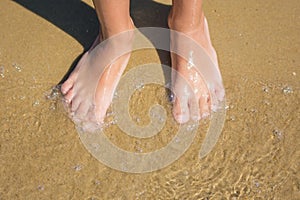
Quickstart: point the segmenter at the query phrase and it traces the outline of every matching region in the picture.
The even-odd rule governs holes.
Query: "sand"
[[[199,160],[198,153],[200,145],[204,138],[204,132],[200,131],[188,151],[179,159],[171,165],[159,171],[143,174],[131,174],[117,171],[105,166],[96,159],[85,149],[73,124],[64,113],[58,101],[44,98],[54,85],[58,84],[74,61],[92,42],[97,32],[97,20],[90,1],[69,0],[63,1],[47,0],[49,1],[0,0],[0,7],[0,136],[0,199],[169,199],[300,199],[299,157],[300,108],[300,37],[300,2],[296,0],[278,1],[274,0],[206,1],[204,7],[210,26],[212,40],[219,56],[220,68],[223,76],[228,107],[225,125],[216,146],[208,156]],[[132,3],[132,16],[137,26],[166,26],[165,20],[170,7],[168,1],[135,0]],[[130,151],[136,151],[142,149],[150,151],[167,143],[173,135],[162,134],[173,130],[172,124],[167,124],[159,139],[160,143],[147,140],[133,143],[115,126],[110,127],[106,133],[113,142]],[[142,123],[147,123],[149,119],[145,113],[153,101],[168,105],[163,97],[166,90],[150,85],[134,95],[133,101],[130,112],[140,117]],[[151,50],[135,52],[130,61],[128,68],[148,62],[169,62],[166,53]]]

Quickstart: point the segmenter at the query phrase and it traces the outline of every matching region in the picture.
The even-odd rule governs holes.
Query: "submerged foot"
[[[202,24],[196,27],[185,26],[169,18],[169,28],[184,34],[195,41],[200,46],[203,48],[210,58],[214,66],[196,66],[193,62],[194,58],[193,57],[195,53],[193,49],[188,50],[189,52],[188,59],[185,59],[174,53],[171,54],[173,71],[172,76],[173,91],[175,95],[173,110],[173,115],[178,123],[187,123],[190,119],[195,120],[199,120],[208,117],[212,109],[214,109],[216,102],[212,102],[212,95],[219,101],[223,100],[224,94],[224,90],[222,84],[222,80],[218,66],[217,56],[215,50],[211,44],[207,21],[203,15]],[[211,83],[207,86],[204,78],[199,71],[199,67],[216,67],[215,82]],[[183,44],[179,38],[171,35],[171,46],[178,48],[182,48]]]
[[[110,34],[106,32],[106,36],[98,36],[89,51],[86,52],[82,57],[74,70],[66,81],[62,85],[61,90],[73,121],[82,128],[86,130],[93,130],[100,127],[101,123],[103,123],[107,110],[112,100],[115,89],[123,72],[126,67],[130,57],[131,41],[131,33],[127,32],[135,27],[130,19],[130,23],[122,28],[117,32]],[[117,57],[115,57],[121,49],[126,53]],[[109,39],[115,36],[117,36],[116,39]],[[119,44],[120,40],[126,42]],[[104,66],[104,63],[109,64]],[[103,44],[102,41],[106,41]]]

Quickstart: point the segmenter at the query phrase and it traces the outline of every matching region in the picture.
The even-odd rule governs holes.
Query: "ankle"
[[[104,40],[109,38],[120,33],[130,30],[134,29],[134,25],[132,20],[131,17],[126,18],[128,19],[122,19],[122,22],[114,23],[110,23],[104,24],[106,23],[101,24],[101,30],[103,37]]]
[[[168,17],[168,25],[170,29],[182,32],[192,32],[196,30],[204,30],[204,23],[205,17],[203,11],[200,16],[196,18],[194,17],[184,18],[180,16],[173,14],[172,8]],[[193,19],[194,18],[196,19]]]

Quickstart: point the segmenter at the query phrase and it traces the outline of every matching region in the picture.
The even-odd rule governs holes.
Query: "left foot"
[[[206,19],[203,14],[201,21],[201,24],[194,27],[186,26],[182,23],[178,23],[178,21],[172,20],[172,16],[169,17],[169,25],[170,29],[180,32],[192,39],[205,50],[207,54],[213,62],[214,66],[195,66],[193,62],[193,49],[189,49],[188,61],[175,53],[171,53],[173,73],[172,74],[172,79],[173,91],[175,95],[175,100],[173,108],[173,115],[178,123],[187,123],[190,119],[195,120],[199,120],[208,117],[215,103],[211,95],[217,98],[218,101],[223,100],[224,94],[224,89],[222,85],[222,80],[218,65],[217,55],[211,43],[208,27]],[[209,89],[207,86],[205,81],[200,72],[199,67],[215,67],[217,68],[214,80],[217,80],[213,83],[209,83]],[[178,39],[179,38],[171,34],[171,47],[179,48],[183,48],[182,40]]]
[[[128,18],[128,25],[124,24],[121,30],[111,32],[108,31],[107,37],[103,32],[96,39],[89,51],[85,53],[68,79],[62,85],[61,90],[64,95],[66,106],[70,108],[70,114],[73,121],[83,129],[88,131],[92,131],[101,127],[101,125],[104,121],[107,110],[112,100],[115,89],[127,64],[130,57],[130,52],[133,38],[132,31],[134,28],[133,22]],[[118,58],[113,55],[117,55],[122,52],[128,52]]]

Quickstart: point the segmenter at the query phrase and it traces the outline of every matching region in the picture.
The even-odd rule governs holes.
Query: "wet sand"
[[[77,57],[92,43],[97,31],[96,18],[90,1],[69,0],[62,4],[52,0],[46,2],[17,0],[13,1],[1,0],[0,5],[0,99],[0,199],[239,199],[300,199],[299,161],[300,157],[299,141],[300,123],[300,59],[299,55],[300,43],[300,2],[296,0],[280,1],[271,0],[263,1],[219,1],[213,0],[205,2],[205,12],[208,19],[212,39],[219,56],[220,69],[223,76],[228,107],[225,125],[221,137],[211,153],[201,160],[197,158],[200,145],[204,137],[201,129],[189,150],[178,160],[168,167],[152,173],[142,174],[128,174],[108,168],[90,155],[81,142],[73,123],[70,121],[57,101],[45,98],[53,86],[59,83]],[[156,16],[166,19],[169,8],[167,1],[134,0],[132,4],[132,15],[137,26],[166,26],[165,22]],[[141,122],[147,124],[149,120],[145,113],[153,101],[168,106],[164,90],[156,86],[150,86],[133,95],[130,114],[140,116]],[[108,129],[106,133],[114,143],[129,151],[148,150],[159,148],[168,142],[173,135],[164,134],[173,130],[172,124],[167,124],[158,143],[150,140],[132,143],[115,125]],[[165,53],[152,50],[142,50],[134,53],[128,66],[130,68],[147,62],[170,63]]]

